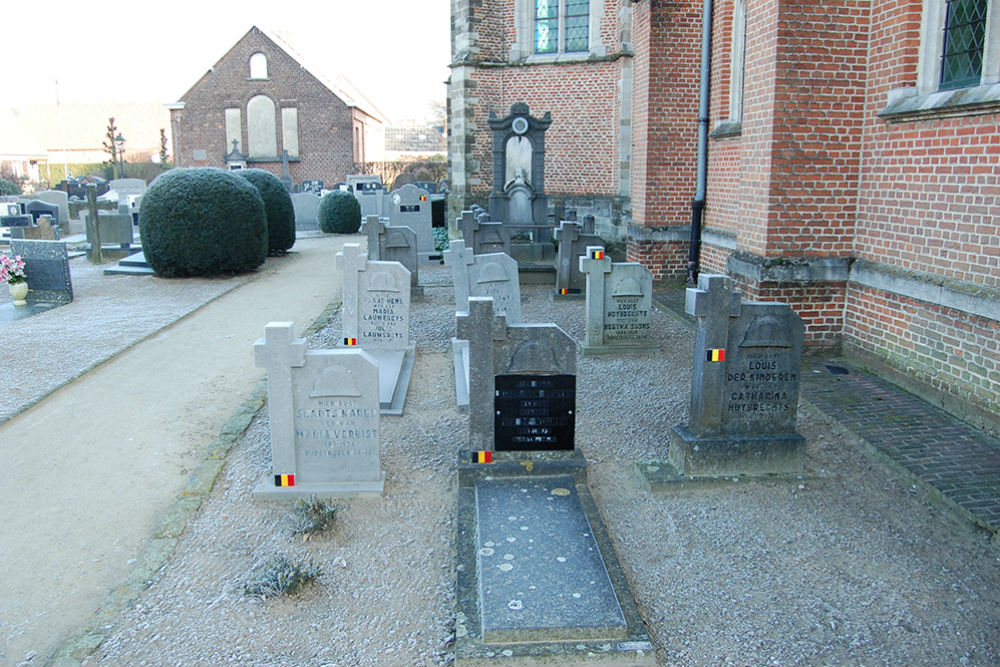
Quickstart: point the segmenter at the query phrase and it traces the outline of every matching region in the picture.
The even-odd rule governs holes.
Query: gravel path
[[[642,492],[631,467],[634,459],[664,456],[670,426],[685,421],[692,351],[691,335],[667,314],[654,314],[654,333],[664,352],[628,357],[579,357],[577,442],[590,463],[590,482],[655,645],[659,664],[871,664],[991,665],[1000,662],[1000,560],[995,549],[969,527],[951,524],[937,508],[924,504],[907,485],[867,458],[849,436],[808,410],[800,411],[799,429],[807,438],[810,475],[796,483],[745,482],[657,497]],[[466,417],[455,408],[449,340],[454,328],[451,288],[428,287],[425,301],[413,302],[411,328],[419,352],[403,418],[383,417],[383,468],[388,474],[383,498],[343,501],[333,533],[306,542],[292,536],[288,507],[251,501],[250,491],[269,462],[266,410],[261,412],[229,456],[228,464],[175,554],[135,605],[117,619],[111,635],[89,662],[105,665],[450,665],[456,558],[454,541],[457,483],[453,463],[466,435]],[[320,580],[294,597],[264,600],[244,596],[242,586],[256,566],[278,553],[323,565]],[[582,336],[581,303],[551,304],[544,289],[523,287],[525,321],[555,321],[578,341]],[[341,334],[338,312],[309,340],[311,348],[330,346]],[[422,270],[422,282],[449,280],[443,269]]]
[[[812,474],[797,483],[746,483],[653,497],[642,491],[632,470],[634,459],[663,457],[670,426],[685,421],[692,352],[691,334],[667,314],[654,313],[654,333],[664,352],[626,357],[579,357],[577,442],[590,463],[590,482],[662,664],[876,664],[988,665],[1000,663],[1000,557],[981,535],[920,499],[905,483],[870,460],[846,433],[809,410],[800,410],[799,431],[808,438],[807,464]],[[288,507],[252,501],[250,491],[269,463],[266,409],[260,413],[229,455],[228,464],[173,555],[133,606],[116,618],[110,636],[87,663],[107,665],[450,665],[456,560],[454,543],[457,481],[452,465],[467,433],[467,418],[455,408],[449,339],[455,329],[452,292],[445,267],[421,268],[421,282],[440,282],[412,307],[411,331],[419,349],[404,417],[383,417],[383,468],[387,474],[386,492],[380,499],[344,500],[332,534],[307,541],[292,536]],[[0,392],[0,420],[103,359],[240,283],[241,279],[176,281],[126,277],[110,280],[79,259],[71,263],[79,303],[23,321],[4,325],[5,340],[46,341],[16,359],[9,344],[2,346],[1,368],[36,367],[20,393]],[[243,586],[255,568],[277,553],[321,564],[324,574],[297,596],[265,600],[244,596]],[[581,303],[551,304],[544,288],[523,287],[525,321],[555,321],[577,340],[582,339]],[[329,325],[309,338],[310,347],[330,347],[340,335],[339,313],[332,314]]]

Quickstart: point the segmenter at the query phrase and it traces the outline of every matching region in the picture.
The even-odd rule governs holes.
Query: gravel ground
[[[1000,557],[979,532],[951,522],[898,478],[870,460],[850,436],[808,409],[800,410],[799,431],[806,436],[808,476],[795,483],[734,482],[724,486],[653,497],[642,491],[631,466],[635,459],[664,457],[670,426],[686,421],[692,351],[692,335],[668,315],[656,312],[652,323],[663,352],[624,357],[578,357],[578,443],[590,464],[590,483],[657,651],[657,663],[691,665],[743,664],[988,665],[1000,663]],[[252,501],[251,488],[270,463],[265,409],[229,454],[227,465],[175,553],[139,599],[115,621],[110,637],[88,661],[105,665],[450,665],[455,603],[456,454],[467,435],[467,419],[455,406],[449,339],[454,331],[454,306],[445,268],[421,269],[421,282],[440,282],[412,305],[411,330],[418,352],[404,417],[383,417],[383,467],[388,477],[382,498],[344,500],[332,533],[306,541],[292,535],[288,506]],[[319,579],[296,596],[264,600],[243,595],[243,585],[259,565],[276,554],[316,562],[324,568]],[[577,340],[583,339],[582,303],[550,303],[545,289],[525,286],[522,295],[525,321],[555,321]],[[331,347],[340,335],[339,313],[332,314],[328,326],[308,339],[313,348]]]

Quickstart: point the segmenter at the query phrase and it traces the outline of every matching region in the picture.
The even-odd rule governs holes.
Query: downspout
[[[688,284],[696,285],[698,272],[701,241],[701,225],[705,204],[708,161],[709,103],[711,68],[711,47],[713,0],[703,0],[702,22],[701,60],[700,87],[698,113],[698,137],[696,187],[695,197],[692,203],[692,217],[687,279]]]

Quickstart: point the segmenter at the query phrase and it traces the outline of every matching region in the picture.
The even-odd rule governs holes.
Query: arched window
[[[733,7],[733,21],[731,35],[730,82],[729,119],[733,121],[741,121],[743,109],[743,92],[745,76],[746,10],[746,0],[734,0]]]
[[[265,54],[258,52],[252,55],[249,62],[250,68],[250,79],[268,79],[267,58]]]
[[[247,105],[248,139],[248,153],[251,158],[276,157],[278,153],[277,144],[275,104],[268,96],[259,95],[250,99]]]

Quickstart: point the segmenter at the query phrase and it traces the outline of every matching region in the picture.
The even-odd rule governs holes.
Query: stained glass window
[[[589,0],[565,0],[565,52],[578,52],[587,51],[589,47]]]
[[[978,85],[982,74],[983,57],[988,0],[948,0],[944,36],[944,46],[942,55],[940,89],[950,89]]]

